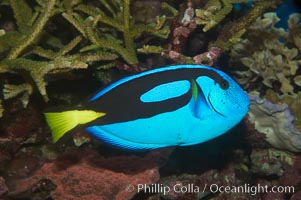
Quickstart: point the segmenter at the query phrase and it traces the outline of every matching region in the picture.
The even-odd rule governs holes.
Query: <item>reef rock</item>
[[[0,197],[1,199],[3,195],[4,197],[4,194],[8,192],[8,189],[6,184],[4,178],[0,176]]]
[[[301,190],[297,192],[291,197],[291,200],[296,200],[300,199],[301,194]]]
[[[255,125],[255,129],[259,132],[265,134],[267,142],[276,148],[287,150],[295,152],[301,152],[301,132],[296,129],[293,124],[294,118],[286,104],[278,105],[279,104],[274,104],[265,99],[261,99],[259,96],[253,95],[248,95],[251,101],[249,115],[249,121]]]
[[[282,175],[284,171],[280,159],[276,160],[278,159],[273,158],[273,156],[270,156],[270,153],[268,149],[253,149],[251,154],[250,157],[252,165],[251,166],[251,171],[256,174],[263,176],[271,176],[273,175],[282,176]]]
[[[40,169],[36,171],[32,177],[16,181],[16,186],[15,191],[23,191],[28,189],[32,185],[42,179],[47,179],[52,181],[57,187],[52,193],[52,197],[55,199],[75,200],[106,199],[111,199],[122,200],[131,199],[137,192],[137,184],[144,184],[148,185],[157,182],[159,179],[159,168],[161,164],[163,164],[170,153],[169,149],[163,149],[159,151],[150,152],[144,156],[130,155],[120,155],[106,158],[95,151],[96,150],[88,149],[78,149],[73,152],[63,156],[52,163],[44,163]]]
[[[0,98],[0,119],[2,117],[4,110],[4,109],[2,105],[2,100]]]

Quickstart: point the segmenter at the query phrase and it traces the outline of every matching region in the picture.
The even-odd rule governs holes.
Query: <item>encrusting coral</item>
[[[294,152],[301,152],[301,132],[295,128],[293,123],[295,118],[291,113],[289,108],[287,104],[274,104],[267,100],[259,98],[259,96],[255,95],[248,95],[251,101],[249,115],[249,120],[255,125],[255,129],[259,132],[265,134],[267,142],[269,142],[272,146],[276,148],[288,150]]]
[[[301,92],[296,93],[298,94],[292,95],[279,95],[274,91],[270,89],[268,89],[263,97],[275,104],[280,103],[282,103],[287,104],[291,112],[295,118],[294,123],[295,127],[299,130],[301,131],[301,114],[300,110],[301,104]]]
[[[248,86],[256,81],[260,78],[263,80],[263,84],[269,88],[273,88],[273,84],[277,82],[281,83],[280,91],[284,94],[294,94],[294,88],[293,84],[300,85],[300,75],[296,75],[296,73],[301,64],[301,30],[301,14],[291,14],[288,20],[288,31],[286,31],[282,28],[276,28],[275,24],[280,20],[275,13],[266,13],[263,18],[259,19],[250,26],[247,33],[246,38],[236,45],[234,47],[231,53],[232,62],[235,63],[240,62],[248,68],[245,71],[241,70],[234,72],[238,74],[237,78],[238,82],[248,87]]]

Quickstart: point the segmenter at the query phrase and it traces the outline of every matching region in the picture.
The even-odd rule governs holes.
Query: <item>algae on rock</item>
[[[301,64],[301,48],[300,43],[301,31],[295,31],[300,30],[301,24],[301,14],[291,14],[288,20],[288,31],[286,31],[282,28],[276,28],[275,25],[279,20],[275,13],[266,13],[263,18],[260,18],[250,26],[246,34],[246,38],[236,45],[234,47],[231,52],[232,65],[239,65],[242,63],[248,70],[239,69],[241,70],[234,72],[236,73],[238,82],[247,87],[261,78],[265,86],[269,88],[273,88],[273,84],[277,82],[281,83],[280,91],[284,94],[294,94],[294,80],[296,85],[299,85],[298,77],[296,73]]]

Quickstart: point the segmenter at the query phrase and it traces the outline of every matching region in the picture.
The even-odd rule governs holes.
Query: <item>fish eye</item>
[[[227,81],[224,79],[222,79],[219,84],[221,88],[225,90],[229,88],[229,84],[228,81]]]

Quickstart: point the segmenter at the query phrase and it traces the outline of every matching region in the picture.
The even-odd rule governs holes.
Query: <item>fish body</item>
[[[240,122],[248,111],[249,101],[248,96],[235,81],[222,71],[210,67],[199,65],[176,65],[154,69],[130,76],[124,78],[111,84],[100,91],[90,98],[83,110],[67,111],[56,113],[45,113],[46,118],[52,130],[54,140],[56,141],[71,129],[75,127],[79,124],[84,124],[88,132],[100,139],[112,145],[127,149],[139,150],[144,149],[153,149],[171,146],[180,146],[191,145],[204,142],[214,138],[226,132]],[[67,124],[72,122],[72,126]]]

